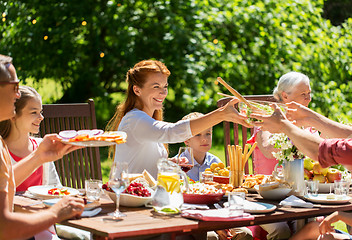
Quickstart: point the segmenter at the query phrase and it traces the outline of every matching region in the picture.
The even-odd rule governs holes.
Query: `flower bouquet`
[[[301,152],[299,151],[295,145],[294,146],[291,140],[290,140],[288,136],[283,133],[275,133],[277,134],[272,134],[270,138],[269,139],[269,143],[273,145],[274,147],[275,148],[280,150],[276,152],[272,152],[273,156],[279,161],[279,166],[280,164],[281,166],[285,159],[287,161],[292,161],[296,159],[302,159],[306,156]]]
[[[305,191],[304,172],[304,166],[303,162],[305,157],[303,153],[298,150],[296,146],[294,146],[292,142],[288,137],[288,136],[282,133],[277,134],[273,134],[269,139],[269,143],[275,146],[273,147],[280,150],[272,153],[274,157],[278,160],[277,166],[283,165],[282,174],[283,172],[284,181],[288,183],[293,189],[293,194],[299,196],[303,196]]]

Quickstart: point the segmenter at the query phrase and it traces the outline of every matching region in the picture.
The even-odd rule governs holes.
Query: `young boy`
[[[187,172],[188,177],[195,181],[199,181],[199,174],[205,171],[205,169],[210,168],[212,163],[218,163],[222,161],[219,158],[212,154],[208,152],[212,146],[212,128],[210,128],[200,133],[185,141],[185,145],[193,149],[194,163],[194,167]],[[253,239],[251,231],[245,227],[237,228],[223,230],[219,230],[215,232],[207,232],[207,240],[224,239],[234,239],[249,240]],[[197,118],[203,116],[203,114],[198,112],[193,112],[181,118],[183,120]],[[181,157],[186,157],[186,155],[184,156],[182,155]]]
[[[218,163],[222,161],[219,158],[212,154],[208,152],[212,146],[212,128],[210,128],[196,135],[189,139],[184,142],[186,146],[193,148],[194,163],[194,167],[187,172],[188,177],[195,181],[199,181],[199,174],[205,171],[205,169],[210,168],[212,163]],[[182,118],[182,120],[192,119],[193,118],[197,118],[203,116],[204,114],[198,112],[194,112],[189,114]]]

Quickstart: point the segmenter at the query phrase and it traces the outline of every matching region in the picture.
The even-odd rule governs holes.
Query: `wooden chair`
[[[224,121],[223,123],[224,137],[224,146],[227,165],[229,165],[229,159],[227,150],[227,146],[231,144],[234,145],[238,145],[241,143],[243,148],[244,147],[247,141],[248,137],[252,136],[253,132],[253,128],[248,128],[244,126],[237,124],[229,122]],[[243,96],[248,100],[253,100],[266,101],[277,102],[277,100],[272,96],[274,95],[246,95],[248,96]],[[221,107],[227,104],[231,99],[230,97],[226,97],[219,100],[218,101],[216,106]],[[253,170],[252,161],[247,161],[246,165],[245,166],[245,174],[253,173],[252,172]],[[241,138],[239,135],[239,128],[241,128]],[[238,109],[238,104],[236,104],[236,108]]]
[[[58,133],[64,130],[70,130],[93,129],[97,128],[94,103],[93,99],[89,99],[88,103],[66,104],[43,104],[43,113],[44,119],[41,124],[40,129],[40,135],[43,136],[50,133]],[[55,162],[56,169],[60,177],[61,183],[65,186],[76,188],[85,188],[85,179],[102,179],[100,158],[99,149],[98,147],[90,147],[77,150],[64,156],[63,158]]]

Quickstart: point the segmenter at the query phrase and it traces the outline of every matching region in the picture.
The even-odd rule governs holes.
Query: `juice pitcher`
[[[278,164],[277,163],[273,172],[273,176],[277,178],[281,182],[285,182],[292,186],[292,190],[293,188],[292,194],[296,195],[297,196],[303,196],[305,191],[304,173],[303,160],[304,159],[296,159],[293,161],[285,161],[282,166],[282,169],[278,168]]]
[[[186,188],[187,192],[189,188],[188,184],[188,180],[186,175],[177,164],[165,158],[161,158],[157,163],[158,171],[157,186],[156,191],[154,195],[152,203],[153,207],[158,209],[165,208],[176,209],[180,210],[181,206],[183,203],[183,197],[181,189],[181,179],[183,179],[183,183]]]

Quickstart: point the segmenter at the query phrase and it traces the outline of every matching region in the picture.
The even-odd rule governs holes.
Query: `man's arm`
[[[7,193],[5,192],[0,192],[0,239],[22,239],[29,238],[33,236],[38,233],[47,229],[52,225],[56,223],[73,217],[78,216],[82,213],[84,205],[82,199],[74,198],[65,198],[47,210],[41,211],[37,213],[27,214],[26,213],[10,212],[8,204]]]
[[[319,145],[323,140],[322,138],[309,133],[291,123],[285,116],[277,105],[275,105],[275,112],[270,116],[264,116],[256,114],[251,114],[251,117],[264,121],[262,122],[255,122],[254,125],[272,133],[285,133],[292,141],[295,146],[304,154],[315,160],[318,160]]]
[[[286,115],[289,120],[294,120],[298,126],[303,126],[314,127],[323,134],[324,138],[346,138],[352,135],[352,127],[341,123],[336,122],[302,105],[295,102],[290,103],[286,104],[289,108]]]

